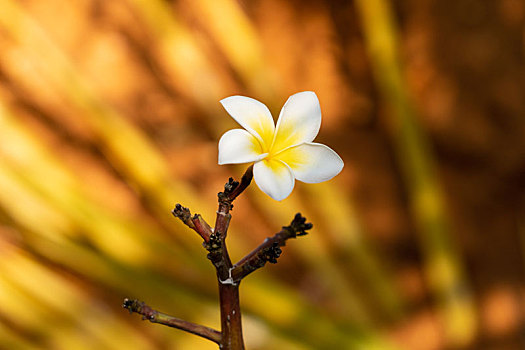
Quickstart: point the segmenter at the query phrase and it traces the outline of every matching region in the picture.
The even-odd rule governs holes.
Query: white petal
[[[281,161],[272,159],[273,160],[264,160],[254,163],[253,173],[254,179],[260,189],[274,199],[280,201],[287,197],[292,191],[294,187],[295,180],[288,166]]]
[[[263,143],[263,147],[268,148],[272,141],[275,128],[274,122],[271,114],[268,108],[263,103],[251,98],[243,96],[230,96],[220,101],[223,106],[230,115],[244,128]]]
[[[262,153],[260,144],[255,137],[245,130],[241,129],[232,129],[223,134],[219,142],[218,161],[219,165],[226,164],[234,164],[252,162],[257,161],[263,158],[267,155]]]
[[[344,163],[338,154],[326,145],[315,143],[307,143],[290,148],[274,156],[288,165],[292,171],[296,179],[308,183],[317,183],[329,180],[338,174],[342,170]]]
[[[272,149],[277,151],[306,142],[311,142],[318,134],[321,122],[321,111],[319,102],[315,93],[310,91],[305,91],[290,96],[282,109],[277,124]]]

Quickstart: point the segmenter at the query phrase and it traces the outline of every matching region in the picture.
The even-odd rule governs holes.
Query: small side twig
[[[191,220],[195,226],[195,230],[199,233],[206,243],[209,241],[210,237],[213,233],[213,229],[210,226],[203,218],[200,214],[195,214],[192,218]]]
[[[253,176],[253,165],[252,163],[247,169],[243,175],[239,184],[237,181],[237,185],[232,189],[228,191],[225,187],[225,191],[229,200],[232,201],[240,195],[250,184],[252,180]]]
[[[209,242],[210,236],[213,233],[211,228],[208,223],[204,220],[200,214],[196,214],[192,216],[191,212],[188,208],[184,207],[180,204],[176,204],[175,208],[172,210],[172,214],[183,222],[187,226],[198,233],[203,239],[207,243]]]
[[[221,332],[218,331],[211,328],[183,320],[174,317],[157,311],[152,308],[143,302],[135,299],[133,300],[126,298],[123,303],[123,308],[127,309],[131,313],[137,313],[143,316],[143,320],[148,320],[153,323],[156,323],[175,328],[180,329],[207,339],[212,341],[220,345],[221,341]]]
[[[262,267],[268,262],[272,263],[276,263],[282,252],[281,247],[285,246],[288,239],[306,235],[306,231],[311,229],[314,226],[310,223],[306,223],[306,219],[299,213],[297,213],[289,226],[283,226],[282,230],[273,236],[264,240],[264,242],[233,266],[231,273],[231,277],[234,283],[237,283],[249,274]]]

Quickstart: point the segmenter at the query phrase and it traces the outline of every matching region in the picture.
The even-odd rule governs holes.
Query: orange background
[[[241,93],[267,103],[275,118],[289,94],[306,90],[316,91],[321,103],[323,123],[317,140],[336,150],[346,163],[342,173],[328,183],[309,185],[298,183],[292,195],[282,202],[273,201],[252,185],[235,204],[228,242],[233,260],[237,260],[301,212],[315,225],[310,235],[288,242],[277,265],[270,265],[248,277],[240,288],[247,349],[518,349],[522,347],[525,226],[525,121],[523,49],[525,6],[521,1],[358,0],[354,1],[101,0],[0,0],[0,348],[14,349],[216,349],[215,345],[190,334],[141,321],[121,308],[123,297],[137,298],[168,314],[217,328],[219,321],[215,276],[198,236],[170,216],[176,202],[213,221],[217,193],[230,176],[240,178],[246,166],[217,166],[217,144],[222,133],[237,126],[218,103],[221,98]]]

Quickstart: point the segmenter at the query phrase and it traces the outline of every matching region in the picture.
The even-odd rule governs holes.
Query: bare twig
[[[198,233],[203,239],[206,243],[209,242],[210,236],[212,233],[212,229],[202,217],[200,214],[196,214],[192,217],[190,210],[180,204],[176,204],[175,208],[172,210],[172,214],[179,219],[187,226]]]
[[[143,319],[152,322],[183,330],[190,333],[194,334],[212,341],[220,345],[222,336],[220,332],[211,328],[179,319],[155,310],[143,302],[138,300],[131,300],[126,298],[123,303],[123,308],[127,309],[131,313],[135,312],[143,316]]]
[[[272,263],[276,263],[282,252],[280,247],[285,246],[288,239],[307,234],[306,230],[309,230],[314,226],[310,223],[306,223],[306,219],[298,212],[289,226],[284,226],[281,231],[274,235],[273,237],[265,239],[263,243],[233,266],[231,273],[231,277],[234,283],[237,283],[249,274],[262,267],[268,262]]]
[[[175,207],[172,211],[173,215],[178,218],[191,229],[195,230],[195,227],[191,219],[192,217],[190,210],[187,208],[182,206],[181,204],[177,203]]]
[[[233,207],[233,202],[249,185],[253,177],[253,165],[247,169],[240,182],[235,181],[231,177],[224,187],[224,191],[217,194],[219,203],[214,230],[199,214],[192,215],[189,209],[177,203],[172,213],[187,226],[198,233],[204,240],[204,246],[209,252],[207,256],[216,269],[219,291],[221,322],[221,332],[207,327],[182,320],[156,311],[141,301],[125,299],[123,306],[131,312],[139,313],[148,321],[180,329],[200,336],[213,341],[223,350],[244,350],[241,316],[239,301],[239,284],[242,279],[252,272],[261,267],[267,262],[276,263],[281,253],[280,247],[285,245],[286,240],[306,234],[306,231],[312,228],[312,224],[306,223],[306,219],[298,213],[289,226],[284,226],[282,230],[271,238],[267,238],[261,245],[233,266],[225,242],[231,218],[230,211]]]
[[[195,230],[199,233],[206,243],[207,241],[208,243],[210,236],[213,234],[213,230],[208,223],[204,220],[200,214],[195,214],[192,218],[191,220],[195,226]]]
[[[237,186],[230,190],[225,190],[229,200],[232,201],[240,195],[250,184],[252,180],[253,176],[253,165],[250,165],[245,172],[242,177],[240,183],[237,183]]]
[[[221,318],[221,328],[223,340],[221,345],[224,350],[240,350],[244,349],[242,330],[241,314],[239,302],[239,287],[238,283],[234,283],[231,277],[232,267],[232,263],[225,242],[231,216],[229,212],[233,207],[232,203],[249,185],[253,177],[253,164],[246,171],[242,178],[240,183],[230,178],[223,191],[218,193],[219,208],[218,206],[214,233],[212,237],[214,242],[210,240],[208,257],[216,267],[219,284],[219,291]]]

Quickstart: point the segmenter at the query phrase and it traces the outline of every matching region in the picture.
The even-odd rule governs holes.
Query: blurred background
[[[277,265],[270,265],[245,279],[240,292],[247,349],[525,349],[524,286],[525,214],[525,105],[524,92],[525,3],[520,0],[480,1],[404,0],[309,1],[157,0],[0,0],[0,349],[216,349],[215,344],[186,333],[144,321],[120,308],[125,297],[142,299],[154,308],[181,318],[219,328],[217,289],[214,271],[198,236],[170,216],[176,202],[214,222],[217,193],[230,176],[240,178],[246,166],[217,166],[217,143],[222,133],[237,126],[218,103],[220,99],[238,93],[267,103],[275,118],[289,95],[306,89],[318,93],[324,120],[317,140],[335,149],[345,161],[343,173],[327,183],[307,185],[298,182],[292,195],[282,202],[273,201],[253,185],[236,201],[228,240],[233,260],[237,260],[288,223],[298,211],[315,224],[310,235],[289,242]]]

